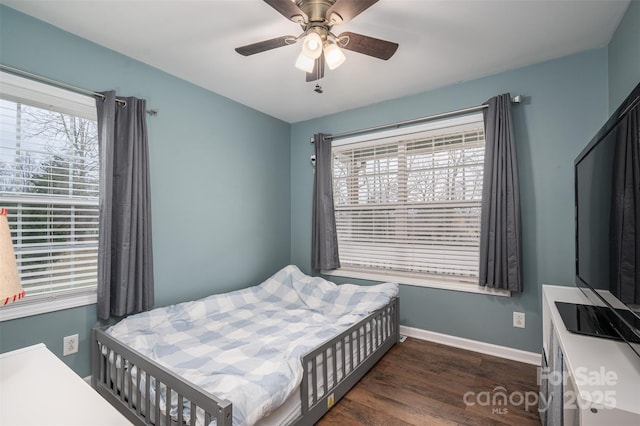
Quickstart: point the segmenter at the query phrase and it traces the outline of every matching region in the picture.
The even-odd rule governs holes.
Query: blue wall
[[[573,285],[574,246],[573,197],[573,160],[607,118],[607,49],[602,48],[512,71],[292,125],[291,146],[291,258],[306,272],[310,272],[310,258],[312,170],[308,160],[313,150],[308,137],[317,132],[334,133],[404,120],[480,104],[492,96],[502,93],[521,94],[526,97],[525,103],[513,108],[522,201],[524,294],[509,298],[401,285],[401,323],[408,326],[535,352],[539,352],[541,345],[541,283]],[[512,311],[526,312],[526,329],[517,329],[512,327]]]
[[[633,0],[609,47],[598,49],[528,67],[317,119],[290,125],[0,5],[0,63],[94,90],[116,89],[120,94],[148,98],[148,105],[161,111],[149,120],[157,305],[165,305],[254,284],[290,261],[309,273],[312,172],[308,160],[313,150],[308,138],[315,132],[341,132],[476,105],[497,94],[507,92],[526,95],[526,102],[514,108],[522,202],[525,293],[507,298],[406,286],[401,286],[402,324],[453,335],[538,352],[541,343],[540,322],[541,283],[573,285],[573,243],[572,164],[575,156],[607,118],[608,105],[614,109],[639,79],[640,1]],[[95,305],[0,323],[0,353],[42,341],[61,357],[63,336],[80,333],[80,354],[61,358],[82,376],[89,374],[89,329],[96,324]],[[527,312],[527,328],[511,328],[511,312]]]
[[[609,86],[609,109],[612,113],[640,81],[640,0],[632,0],[620,24],[608,46]]]
[[[283,122],[27,16],[0,5],[0,63],[93,90],[115,89],[121,95],[147,98],[148,106],[160,110],[157,117],[148,117],[151,169],[153,236],[155,261],[156,305],[160,306],[246,286],[261,281],[289,262],[290,227],[289,160],[290,125]],[[42,341],[61,357],[63,336],[80,333],[80,354],[62,358],[80,375],[89,375],[89,330],[96,322],[95,305],[0,323],[0,353]]]

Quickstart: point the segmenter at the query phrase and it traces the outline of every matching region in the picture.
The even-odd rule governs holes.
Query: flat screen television
[[[584,305],[558,304],[558,308],[569,331],[626,341],[640,357],[640,82],[574,161],[575,190],[575,255],[575,283],[596,307]]]

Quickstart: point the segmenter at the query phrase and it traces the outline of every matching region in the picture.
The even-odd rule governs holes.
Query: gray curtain
[[[489,107],[484,109],[485,141],[486,141],[480,235],[480,276],[479,285],[516,292],[522,292],[521,231],[520,202],[516,154],[513,127],[512,123],[510,94],[506,93],[493,98],[486,102]]]
[[[618,129],[614,160],[615,164],[614,173],[612,213],[613,238],[611,255],[612,291],[619,299],[628,304],[640,304],[640,293],[636,284],[640,281],[640,106],[635,106],[618,125]]]
[[[316,163],[314,177],[312,221],[312,256],[311,267],[316,270],[331,270],[340,268],[333,196],[331,161],[331,138],[320,133],[314,136]]]
[[[98,263],[98,291],[97,302],[98,318],[107,319],[111,316],[122,316],[150,309],[154,303],[154,288],[151,223],[150,181],[146,116],[146,101],[131,97],[118,99],[126,101],[126,106],[116,102],[115,91],[104,92],[106,99],[97,98],[99,150],[100,156],[100,207]]]

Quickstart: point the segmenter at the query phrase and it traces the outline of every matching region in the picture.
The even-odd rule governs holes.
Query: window
[[[480,218],[484,160],[484,131],[481,113],[405,129],[334,141],[332,146],[334,199],[339,251],[342,268],[333,274],[361,278],[388,279],[411,284],[480,291],[478,284]]]
[[[9,221],[22,285],[26,292],[25,299],[4,307],[0,312],[2,320],[10,319],[96,302],[98,231],[98,192],[99,188],[98,151],[95,99],[12,75],[3,73],[0,77],[0,205],[9,209]]]

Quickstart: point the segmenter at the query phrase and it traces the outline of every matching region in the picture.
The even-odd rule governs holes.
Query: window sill
[[[61,292],[46,294],[35,295],[5,306],[0,307],[0,322],[22,318],[30,316],[52,312],[71,308],[93,304],[97,303],[97,297],[96,288],[78,290],[73,292]]]
[[[370,280],[381,282],[395,282],[399,284],[456,291],[475,293],[496,296],[507,297],[511,297],[511,292],[504,290],[494,289],[466,283],[453,281],[439,280],[432,278],[428,278],[397,274],[387,274],[342,268],[337,270],[322,270],[321,273],[328,276],[336,276],[350,278]]]

